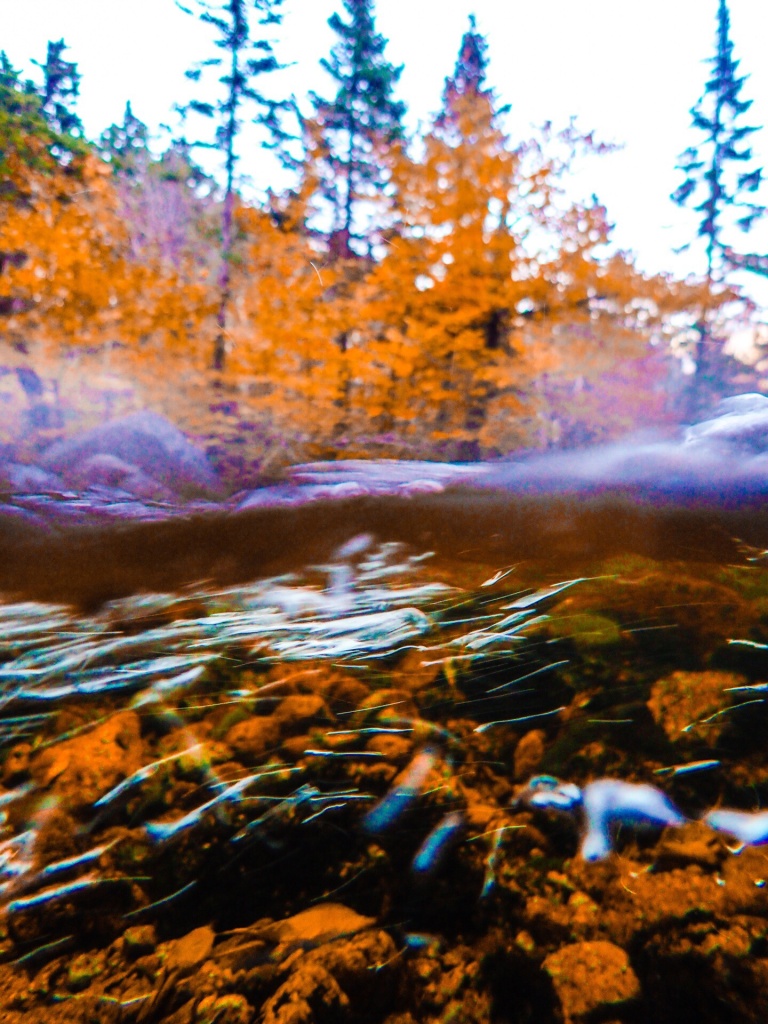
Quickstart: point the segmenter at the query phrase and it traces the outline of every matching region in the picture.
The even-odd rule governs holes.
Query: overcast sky
[[[696,216],[673,206],[668,196],[681,179],[674,166],[680,151],[698,139],[691,129],[689,109],[702,93],[715,43],[717,0],[538,0],[378,0],[377,27],[390,41],[387,53],[393,63],[405,65],[399,94],[409,105],[409,125],[414,128],[437,108],[445,76],[452,70],[470,11],[489,42],[489,80],[501,102],[513,104],[508,126],[514,138],[527,137],[531,126],[550,120],[564,126],[570,116],[605,140],[624,143],[623,151],[588,161],[573,184],[574,199],[596,193],[609,209],[616,246],[634,251],[640,267],[645,271],[702,272],[704,264],[701,250],[676,257],[672,250],[696,235]],[[89,137],[95,137],[110,123],[121,119],[126,100],[152,129],[173,120],[172,106],[188,95],[184,71],[195,61],[212,55],[211,31],[180,11],[171,0],[0,0],[0,44],[14,65],[32,74],[30,59],[44,60],[47,39],[65,39],[82,75],[79,111]],[[326,19],[341,6],[340,0],[286,0],[284,25],[276,31],[278,57],[295,65],[281,74],[280,90],[302,98],[310,88],[328,94],[330,85],[318,63],[335,41]],[[748,79],[741,96],[754,101],[746,123],[760,125],[768,123],[768,0],[730,0],[734,53]],[[274,169],[253,144],[244,152],[241,168],[257,186],[273,183]],[[768,252],[768,223],[731,241],[737,249]],[[745,274],[740,280],[763,305],[768,307],[768,280]],[[768,131],[764,129],[752,137],[755,156],[768,173]],[[768,206],[767,184],[761,199]]]

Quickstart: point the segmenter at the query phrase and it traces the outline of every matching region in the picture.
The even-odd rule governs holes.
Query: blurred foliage
[[[77,70],[56,51],[59,98],[46,98],[46,86],[22,81],[4,56],[0,68],[0,314],[5,342],[0,378],[32,364],[60,409],[54,425],[66,430],[79,400],[92,420],[141,404],[166,412],[192,434],[228,449],[234,474],[255,457],[266,468],[307,456],[337,454],[472,458],[499,455],[521,446],[581,443],[672,420],[679,363],[671,352],[679,336],[733,296],[701,283],[640,274],[628,253],[606,254],[612,225],[597,197],[574,203],[566,190],[574,164],[610,149],[572,123],[559,131],[547,124],[529,140],[513,142],[503,127],[504,110],[487,86],[485,41],[472,21],[463,38],[454,72],[446,81],[440,109],[419,138],[407,140],[400,131],[374,133],[362,149],[385,173],[386,182],[355,199],[362,212],[355,226],[376,225],[362,244],[338,246],[338,223],[322,223],[328,203],[329,125],[322,117],[302,119],[303,143],[295,187],[258,203],[221,189],[192,160],[189,146],[177,141],[158,154],[150,149],[148,131],[127,106],[123,119],[92,145],[83,141],[72,107]],[[228,273],[224,360],[212,375],[209,354],[220,335],[222,260]],[[231,235],[222,243],[222,210],[231,201]],[[385,43],[368,25],[381,63]]]

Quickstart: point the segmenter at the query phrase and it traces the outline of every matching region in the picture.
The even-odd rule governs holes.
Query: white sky
[[[690,109],[703,90],[715,44],[717,0],[475,0],[377,0],[377,28],[390,40],[387,53],[393,64],[405,63],[399,94],[409,105],[409,126],[414,127],[437,108],[445,76],[451,72],[471,10],[489,43],[489,80],[501,102],[513,104],[508,126],[514,139],[529,135],[529,126],[551,120],[559,127],[575,114],[582,129],[593,129],[601,139],[625,143],[622,152],[590,160],[572,186],[575,199],[597,194],[615,225],[613,243],[636,254],[640,268],[647,271],[702,272],[704,263],[701,250],[677,256],[671,251],[696,235],[697,215],[679,209],[667,198],[681,179],[674,166],[682,149],[699,140],[690,128]],[[79,111],[89,137],[95,137],[110,123],[121,120],[125,102],[130,98],[135,113],[153,129],[173,119],[172,105],[186,98],[189,85],[183,73],[194,61],[213,55],[210,31],[180,11],[171,0],[0,0],[0,44],[14,65],[31,74],[30,59],[44,60],[47,40],[65,39],[82,75]],[[335,41],[326,21],[342,0],[286,0],[284,24],[277,32],[279,58],[295,65],[281,74],[281,89],[302,99],[310,88],[328,94],[329,84],[318,63]],[[745,123],[759,125],[768,123],[768,0],[730,0],[732,39],[740,73],[749,75],[741,96],[754,101]],[[241,168],[257,186],[276,183],[273,165],[253,145],[243,152]],[[729,239],[736,249],[764,253],[768,252],[768,222],[746,235]],[[768,279],[746,274],[737,279],[764,307],[768,307]],[[768,129],[751,136],[756,159],[768,173]],[[768,206],[768,182],[759,198]]]

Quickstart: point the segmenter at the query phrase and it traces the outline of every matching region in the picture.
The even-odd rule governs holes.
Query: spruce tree
[[[147,125],[134,115],[130,101],[127,101],[122,123],[110,125],[102,134],[99,141],[99,150],[103,158],[109,161],[115,174],[122,174],[128,177],[133,177],[145,170],[151,158],[148,145],[149,141],[149,131]]]
[[[273,147],[286,138],[280,124],[280,111],[287,105],[269,98],[256,84],[261,78],[281,68],[267,32],[282,21],[281,0],[194,0],[199,19],[215,31],[214,44],[224,55],[202,61],[185,73],[192,82],[199,82],[207,69],[214,69],[221,89],[220,97],[214,101],[194,99],[179,109],[184,115],[195,113],[210,120],[214,125],[213,138],[207,141],[182,139],[183,144],[192,148],[199,146],[219,151],[224,164],[225,180],[221,225],[221,268],[219,278],[219,301],[217,315],[217,333],[214,343],[212,369],[222,371],[225,365],[227,320],[231,298],[231,276],[234,245],[234,215],[236,170],[239,157],[237,145],[244,120],[244,112],[250,107],[250,121],[266,130],[267,140],[264,144]],[[250,11],[255,14],[254,22],[262,31],[257,33],[251,25]],[[178,3],[179,7],[190,15],[196,12]]]
[[[426,145],[426,156],[433,162],[435,175],[449,183],[434,204],[436,210],[442,208],[445,221],[452,224],[455,244],[451,266],[457,269],[469,260],[478,262],[487,281],[495,278],[503,292],[509,277],[510,247],[514,248],[515,240],[506,223],[516,161],[501,125],[501,117],[511,109],[507,105],[499,107],[492,89],[485,87],[488,63],[486,38],[478,31],[474,15],[470,15],[468,28],[462,38],[453,74],[446,77],[440,110],[435,118],[433,131]],[[483,329],[486,349],[500,348],[509,318],[502,299],[474,322]]]
[[[438,123],[445,122],[448,118],[448,113],[458,98],[473,95],[477,97],[483,96],[490,100],[492,95],[491,90],[482,88],[486,78],[488,64],[487,49],[487,42],[482,34],[478,32],[474,15],[469,16],[469,29],[463,35],[453,75],[446,78],[442,99],[443,112],[438,119]]]
[[[26,205],[31,199],[30,180],[32,173],[54,174],[63,164],[73,169],[73,160],[87,151],[86,143],[81,139],[59,130],[60,125],[44,107],[45,90],[30,80],[23,80],[4,52],[0,52],[0,204]],[[72,127],[72,122],[65,121],[65,127]],[[55,101],[56,93],[52,90],[50,95]]]
[[[681,207],[698,198],[694,209],[700,216],[698,235],[706,244],[707,274],[709,282],[722,282],[728,269],[724,236],[727,226],[724,222],[726,213],[732,212],[731,224],[746,232],[767,211],[751,199],[761,186],[763,168],[747,166],[754,158],[746,139],[759,128],[741,124],[753,101],[739,98],[746,76],[737,75],[739,61],[733,59],[733,45],[730,38],[730,18],[726,0],[719,0],[717,19],[716,55],[708,60],[714,71],[706,83],[704,93],[691,111],[693,127],[705,136],[700,144],[686,149],[677,165],[685,179],[670,197]]]
[[[43,82],[39,92],[42,102],[42,110],[52,130],[64,136],[81,136],[83,132],[82,124],[74,108],[79,93],[80,77],[76,63],[64,60],[62,54],[68,48],[63,39],[56,42],[48,41],[45,63],[33,62],[43,73]]]
[[[49,148],[56,140],[41,110],[40,99],[32,81],[23,82],[4,51],[0,53],[0,201],[21,201],[28,190],[23,187],[24,171],[35,169],[51,169],[54,165]]]
[[[79,166],[75,159],[87,151],[86,143],[70,133],[80,130],[80,123],[69,105],[77,94],[78,77],[74,65],[59,60],[64,43],[48,43],[48,59],[45,65],[38,65],[44,71],[44,83],[42,87],[30,80],[23,80],[4,52],[0,52],[0,226],[14,208],[32,208],[35,194],[34,181],[39,176],[53,178],[64,167],[77,174]],[[29,300],[13,294],[0,294],[0,316],[7,316],[30,308]],[[22,267],[27,258],[27,251],[0,249],[0,279],[6,267]]]
[[[746,232],[767,211],[752,199],[762,183],[762,168],[751,164],[754,155],[746,140],[759,128],[741,123],[753,101],[740,98],[746,76],[737,75],[739,62],[733,58],[733,45],[730,38],[730,17],[726,0],[718,0],[716,53],[708,62],[713,68],[703,94],[691,111],[693,127],[704,136],[700,143],[685,150],[677,166],[685,177],[671,197],[680,207],[699,200],[693,208],[700,216],[697,235],[705,244],[708,284],[723,284],[734,263],[725,237],[733,227]],[[697,372],[690,378],[685,411],[689,416],[699,416],[728,385],[734,361],[723,352],[723,341],[714,335],[708,312],[704,307],[696,325],[697,339],[694,355]]]
[[[403,68],[392,65],[385,57],[386,39],[375,30],[374,0],[342,0],[348,21],[336,12],[328,22],[338,37],[329,57],[320,62],[338,88],[333,99],[324,99],[313,92],[311,98],[321,130],[326,152],[322,174],[321,194],[330,203],[333,213],[332,251],[343,258],[352,258],[366,240],[357,229],[356,214],[359,205],[379,196],[387,181],[387,172],[382,152],[403,134],[402,122],[406,105],[392,97]]]

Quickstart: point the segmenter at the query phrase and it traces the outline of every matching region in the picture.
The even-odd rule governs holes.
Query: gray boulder
[[[67,479],[80,490],[97,488],[120,491],[145,500],[170,501],[174,498],[172,492],[153,477],[149,476],[136,466],[126,462],[114,455],[100,453],[89,457],[72,469]]]
[[[754,392],[731,397],[722,401],[716,406],[712,417],[688,427],[684,434],[685,445],[725,445],[745,453],[768,453],[768,397]]]
[[[44,452],[39,464],[43,469],[59,474],[68,485],[78,489],[94,484],[117,486],[124,490],[144,492],[138,496],[147,497],[176,496],[184,498],[218,496],[221,492],[221,485],[205,454],[194,447],[180,430],[162,416],[148,411],[142,411],[104,424],[78,435],[55,443]]]
[[[23,494],[41,493],[62,490],[62,480],[55,475],[35,466],[11,462],[0,465],[0,491],[8,493]]]

